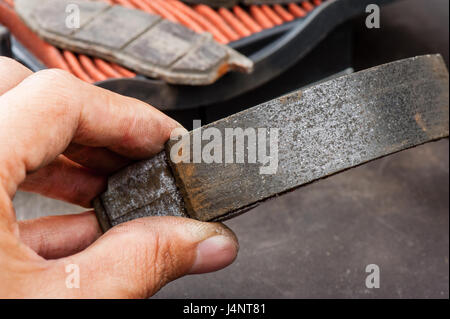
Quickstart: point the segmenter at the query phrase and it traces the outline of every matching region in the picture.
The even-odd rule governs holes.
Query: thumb
[[[151,296],[167,283],[186,274],[194,274],[215,271],[225,267],[233,262],[236,257],[238,249],[238,242],[233,232],[221,223],[206,223],[179,217],[150,217],[136,220],[116,226],[103,235],[100,239],[81,253],[62,259],[52,267],[54,271],[59,272],[64,278],[68,275],[65,271],[67,264],[74,264],[78,266],[80,280],[79,289],[68,289],[67,295],[75,293],[77,297],[135,298]],[[64,279],[58,282],[59,288],[65,288]]]

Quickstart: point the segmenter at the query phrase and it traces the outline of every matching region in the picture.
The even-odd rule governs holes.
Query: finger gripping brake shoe
[[[104,230],[121,223],[140,217],[166,215],[188,217],[203,221],[219,221],[239,215],[263,202],[314,181],[393,153],[448,136],[449,132],[449,75],[444,61],[440,55],[429,55],[394,62],[335,79],[270,101],[197,129],[183,136],[182,141],[169,140],[164,151],[153,158],[135,163],[109,178],[107,190],[93,202],[99,220]],[[223,163],[220,155],[219,162],[203,160],[203,150],[209,147],[227,156],[227,150],[247,149],[247,161],[234,161]],[[232,147],[223,149],[227,142],[227,131],[234,130],[253,132],[257,127],[258,131],[252,143],[248,137],[247,147],[232,137],[228,141],[232,141]],[[250,160],[250,150],[258,148],[258,161]],[[216,134],[198,137],[206,129],[214,130]],[[265,155],[269,149],[268,161],[260,161],[260,152]],[[188,160],[174,160],[173,154],[180,154]],[[189,160],[201,154],[201,161]],[[276,140],[272,140],[272,131],[276,132]],[[258,134],[262,128],[268,131]],[[231,160],[239,154],[231,154]]]

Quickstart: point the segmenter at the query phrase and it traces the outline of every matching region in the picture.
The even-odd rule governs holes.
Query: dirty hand
[[[62,70],[45,70],[35,74],[11,59],[0,57],[0,297],[114,297],[149,297],[170,281],[183,275],[213,271],[225,267],[233,261],[237,253],[237,241],[231,231],[217,223],[203,223],[188,219],[172,217],[153,217],[140,219],[116,226],[102,236],[93,211],[75,215],[49,217],[23,222],[16,221],[12,200],[17,189],[31,191],[90,208],[90,201],[105,188],[107,175],[126,165],[132,159],[147,158],[159,152],[177,123],[145,103],[115,94],[83,82]],[[68,280],[68,276],[79,274],[79,281]]]

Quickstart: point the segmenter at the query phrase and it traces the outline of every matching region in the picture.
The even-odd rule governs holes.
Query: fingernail
[[[238,246],[236,242],[228,236],[216,235],[205,240],[199,243],[197,247],[197,253],[195,261],[189,273],[194,274],[204,273],[216,271],[225,267],[232,263],[236,257],[238,250]]]

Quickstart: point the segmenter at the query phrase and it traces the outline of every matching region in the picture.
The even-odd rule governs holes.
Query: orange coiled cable
[[[269,19],[272,23],[276,25],[280,25],[283,23],[283,19],[271,8],[267,5],[263,5],[262,4],[261,9],[264,13]]]
[[[160,1],[160,6],[164,7],[166,10],[171,11],[179,23],[184,25],[194,31],[198,33],[201,33],[205,31],[201,26],[188,15],[183,12],[183,11],[178,9],[177,7],[172,4],[172,1]]]
[[[79,54],[78,57],[79,60],[81,65],[88,75],[95,81],[101,81],[105,80],[109,77],[99,70],[89,57],[83,54]]]
[[[296,4],[292,3],[288,5],[288,9],[295,17],[302,18],[306,16],[306,12]]]
[[[80,64],[77,58],[71,51],[65,50],[64,49],[63,54],[63,55],[69,66],[73,74],[84,81],[88,82],[89,83],[93,83],[94,81],[83,69]]]
[[[94,58],[93,60],[95,65],[100,70],[106,75],[111,78],[122,78],[123,76],[110,65],[110,64],[103,60],[98,58]]]
[[[172,2],[174,6],[176,6],[179,10],[183,11],[187,15],[188,15],[205,29],[205,31],[210,32],[217,41],[225,44],[229,42],[229,39],[212,23],[190,7],[183,3],[177,0],[173,0]]]
[[[125,7],[133,9],[135,8],[129,1],[125,0],[114,0],[114,2]]]
[[[314,7],[311,3],[307,1],[303,1],[301,4],[304,9],[308,12],[312,11],[314,8]]]
[[[154,12],[164,18],[169,20],[173,22],[178,22],[178,21],[174,15],[169,11],[163,7],[159,6],[160,2],[159,0],[143,0]]]
[[[227,9],[222,7],[223,8],[219,8],[218,12],[229,25],[242,37],[250,36],[252,33],[236,16]]]
[[[213,23],[223,34],[225,34],[230,41],[234,41],[239,39],[239,36],[227,23],[218,13],[209,7],[205,5],[197,5],[196,7],[195,5],[195,10],[202,15],[207,19]]]
[[[135,75],[137,74],[117,64],[113,63],[112,63],[110,64],[112,68],[125,77],[130,78],[137,76]]]
[[[238,6],[234,6],[233,9],[234,14],[239,18],[242,23],[246,26],[254,33],[256,33],[262,31],[262,27],[245,11],[240,7]]]
[[[250,12],[253,17],[258,23],[260,25],[265,29],[271,28],[275,26],[259,7],[255,5],[251,5],[250,8]]]
[[[137,8],[146,12],[150,14],[156,14],[156,13],[147,3],[142,0],[130,0],[131,3]]]
[[[278,4],[276,5],[274,5],[273,8],[283,20],[287,22],[291,21],[295,19],[295,17],[290,13],[282,6]]]
[[[0,0],[0,23],[7,27],[20,43],[21,43],[41,62],[48,67],[53,68],[58,68],[70,71],[69,67],[59,50],[44,41],[28,28],[18,16],[10,4]]]
[[[292,3],[286,6],[277,4],[271,6],[265,5],[258,6],[254,5],[248,7],[250,14],[240,6],[236,6],[231,10],[222,7],[216,10],[204,5],[189,6],[177,0],[102,0],[109,3],[115,3],[130,8],[139,9],[151,14],[157,14],[173,22],[180,23],[197,32],[210,32],[217,41],[225,44],[260,31],[264,28],[270,28],[295,19],[304,17],[317,6],[324,2],[321,0],[302,1],[299,5]],[[136,74],[114,63],[110,63],[103,60],[82,55],[77,56],[67,50],[62,53],[57,49],[43,41],[27,28],[19,18],[23,26],[32,34],[16,36],[31,52],[47,66],[62,68],[70,71],[87,82],[99,81],[107,78],[134,77]],[[5,7],[13,7],[13,0],[0,0],[0,11]],[[0,21],[5,20],[5,12],[0,12]],[[23,42],[20,38],[28,37],[34,40],[27,39]],[[8,17],[9,21],[15,19]]]

